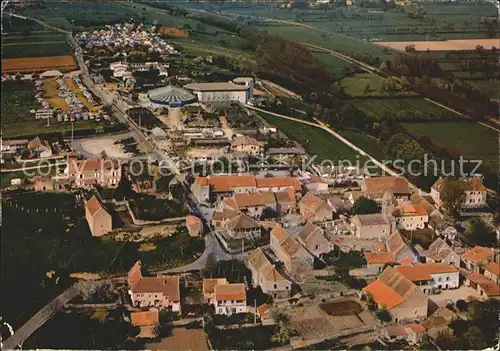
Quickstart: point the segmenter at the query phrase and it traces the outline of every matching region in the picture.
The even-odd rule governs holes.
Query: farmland
[[[18,18],[12,18],[8,21],[4,21],[4,32],[1,39],[2,45],[2,59],[30,57],[41,57],[66,55],[70,54],[72,50],[66,40],[66,36],[62,33],[48,30],[32,21],[23,20]]]
[[[377,45],[403,51],[405,51],[407,46],[414,45],[416,51],[424,51],[428,50],[433,51],[452,51],[475,50],[478,45],[487,50],[491,50],[493,48],[498,48],[499,43],[498,39],[455,39],[457,40],[439,41],[400,41],[382,42],[378,42]]]
[[[444,109],[420,97],[397,98],[393,97],[388,97],[386,98],[376,98],[352,99],[347,101],[352,105],[363,110],[366,114],[381,117],[387,117],[391,119],[396,119],[403,120],[407,118],[424,120],[448,118],[450,119],[459,118],[459,116],[450,111]]]
[[[284,119],[267,114],[261,114],[267,122],[278,127],[279,130],[286,134],[289,138],[298,142],[303,146],[311,156],[317,155],[316,160],[319,162],[323,160],[331,160],[335,162],[346,160],[353,162],[357,160],[363,161],[366,159],[355,152],[355,151],[325,131],[315,127]]]
[[[469,159],[476,159],[483,160],[486,165],[496,170],[498,169],[498,155],[499,151],[498,142],[498,132],[477,123],[465,122],[440,122],[418,123],[402,123],[403,127],[409,132],[416,135],[424,135],[428,137],[435,143],[441,146],[454,149],[461,155]]]
[[[65,71],[72,70],[77,67],[74,57],[69,55],[62,56],[57,56],[43,57],[6,59],[2,59],[2,72],[36,72],[54,69]]]

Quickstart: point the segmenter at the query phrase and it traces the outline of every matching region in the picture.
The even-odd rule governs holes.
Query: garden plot
[[[354,298],[341,298],[323,303],[312,302],[292,309],[284,312],[290,320],[292,329],[296,330],[300,337],[304,340],[314,340],[329,337],[346,330],[359,328],[374,324],[375,320],[370,312],[366,311],[358,300]]]

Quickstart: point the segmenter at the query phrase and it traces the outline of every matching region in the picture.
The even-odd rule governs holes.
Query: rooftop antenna
[[[4,10],[8,4],[10,0],[2,0],[1,3],[1,19],[2,17],[1,24],[1,31],[2,35],[4,33],[3,30],[3,18]]]

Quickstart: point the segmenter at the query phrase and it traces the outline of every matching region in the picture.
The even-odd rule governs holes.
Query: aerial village
[[[54,174],[37,175],[28,180],[13,179],[3,195],[12,207],[9,192],[75,193],[92,237],[108,242],[146,242],[151,235],[170,236],[181,231],[203,247],[190,261],[158,272],[139,260],[124,268],[127,275],[110,278],[112,287],[122,292],[119,300],[133,326],[141,328],[138,338],[155,341],[167,313],[180,323],[187,319],[208,323],[207,315],[217,322],[214,331],[272,326],[289,330],[285,343],[295,350],[340,340],[348,347],[375,342],[399,347],[428,345],[447,332],[451,321],[466,319],[467,306],[477,301],[500,300],[500,254],[496,246],[473,244],[488,241],[465,238],[468,224],[480,226],[498,243],[500,233],[492,223],[494,209],[488,205],[492,195],[480,178],[438,179],[426,193],[404,177],[389,175],[369,176],[364,169],[342,168],[324,169],[314,162],[305,169],[299,166],[311,157],[300,143],[286,138],[286,131],[266,122],[255,108],[267,98],[265,83],[253,77],[236,77],[230,81],[204,82],[189,74],[169,77],[169,61],[182,54],[158,34],[155,27],[126,23],[77,34],[75,40],[80,73],[49,71],[27,78],[35,81],[40,109],[33,111],[35,118],[51,123],[111,120],[127,126],[117,134],[67,139],[50,143],[39,138],[2,140],[2,163],[55,159],[57,168]],[[133,163],[146,164],[146,155],[153,155],[153,172],[135,173]],[[242,274],[228,274],[228,269],[213,269],[220,265],[241,267]],[[55,82],[56,97],[47,98],[47,80]],[[458,209],[460,221],[450,216],[450,208]],[[460,189],[451,201],[449,188]]]

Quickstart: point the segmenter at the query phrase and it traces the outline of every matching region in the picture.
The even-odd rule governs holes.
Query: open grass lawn
[[[319,62],[338,78],[345,76],[346,69],[351,71],[355,71],[356,66],[349,62],[340,59],[328,53],[313,52],[313,55],[317,58]]]
[[[377,116],[388,116],[386,117],[397,119],[399,111],[407,111],[414,115],[420,114],[422,119],[437,119],[447,116],[459,117],[452,112],[442,108],[420,97],[410,97],[406,98],[396,97],[387,97],[385,98],[353,99],[348,101],[350,104],[365,111],[365,113]],[[419,113],[415,114],[417,110]]]
[[[329,160],[336,162],[343,160],[349,160],[354,162],[358,159],[362,162],[365,158],[333,136],[322,129],[277,117],[267,114],[261,113],[259,114],[271,124],[277,126],[279,130],[288,136],[289,138],[298,142],[305,148],[311,157],[317,154],[316,161]]]
[[[358,147],[360,148],[378,160],[385,160],[385,155],[377,139],[366,134],[358,131],[350,130],[336,130],[338,133]]]
[[[452,148],[467,159],[476,159],[483,160],[485,164],[494,170],[498,170],[498,157],[499,153],[498,134],[496,131],[476,123],[463,121],[465,122],[440,122],[418,123],[402,123],[403,127],[412,134],[422,135],[426,135],[435,143],[442,146]]]

